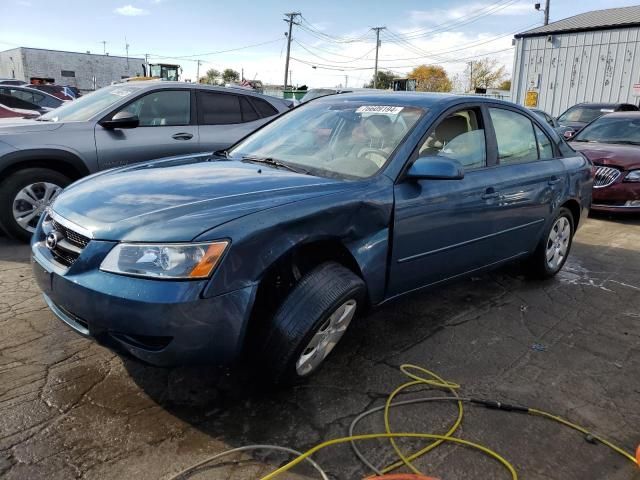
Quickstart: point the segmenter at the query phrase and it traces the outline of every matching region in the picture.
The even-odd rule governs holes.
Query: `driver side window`
[[[190,90],[185,89],[183,90],[164,90],[150,93],[143,96],[120,110],[129,112],[138,116],[141,127],[158,126],[180,126],[189,125],[190,121]]]
[[[485,133],[482,123],[482,117],[479,109],[464,109],[449,115],[438,123],[420,147],[419,152],[419,157],[434,156],[446,157],[459,161],[467,169],[480,168],[486,166],[486,150]]]

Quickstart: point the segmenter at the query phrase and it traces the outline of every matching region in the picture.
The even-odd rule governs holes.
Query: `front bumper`
[[[640,212],[640,183],[636,182],[625,182],[620,180],[606,187],[598,188],[593,188],[593,198],[591,210],[614,213],[635,212]]]
[[[189,364],[229,364],[240,355],[256,287],[251,286],[211,298],[203,298],[201,294],[208,281],[163,281],[123,276],[100,271],[99,264],[114,243],[91,240],[76,262],[66,272],[53,262],[44,243],[35,239],[32,245],[32,265],[35,278],[50,308],[55,315],[80,334],[93,338],[106,345],[122,348],[134,356],[153,365],[166,366]]]

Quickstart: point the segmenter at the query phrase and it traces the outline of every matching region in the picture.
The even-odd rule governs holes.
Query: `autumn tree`
[[[484,58],[470,63],[470,85],[473,91],[477,88],[495,88],[499,86],[506,76],[504,65],[499,65],[497,59],[486,57]]]
[[[224,83],[229,83],[240,80],[240,74],[236,71],[230,68],[228,68],[223,71],[222,75],[222,79]]]
[[[408,75],[409,78],[416,79],[416,91],[441,92],[448,92],[452,90],[452,83],[443,67],[436,65],[421,65],[414,68],[412,72]]]
[[[388,89],[392,88],[393,80],[398,77],[391,71],[377,71],[377,84],[376,88],[381,89]],[[374,87],[374,79],[373,76],[371,80],[365,87],[372,88]]]

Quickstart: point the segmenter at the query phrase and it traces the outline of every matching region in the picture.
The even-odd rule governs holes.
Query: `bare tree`
[[[504,66],[499,64],[495,58],[486,57],[470,63],[470,85],[472,90],[479,88],[495,88],[499,86],[501,82],[505,79],[506,75]]]

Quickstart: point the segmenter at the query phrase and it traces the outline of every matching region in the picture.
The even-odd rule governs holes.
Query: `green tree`
[[[391,89],[393,80],[398,77],[392,72],[390,71],[377,71],[377,89]],[[371,81],[364,87],[373,88],[374,86],[374,80],[372,75]]]
[[[451,92],[453,85],[444,68],[438,65],[421,65],[413,69],[408,78],[416,79],[416,91],[435,92]]]
[[[219,79],[221,78],[221,74],[218,70],[214,69],[208,69],[204,77],[203,76],[200,83],[214,84],[214,85],[218,83]]]
[[[240,74],[236,71],[230,68],[226,68],[222,73],[222,79],[225,84],[237,81],[240,79]]]
[[[511,86],[512,82],[511,79],[507,79],[505,80],[504,80],[499,84],[498,89],[503,90],[511,90]]]
[[[506,77],[505,68],[503,65],[499,65],[497,59],[486,57],[480,60],[471,62],[470,66],[471,68],[471,79],[470,84],[473,91],[476,88],[497,88]]]

